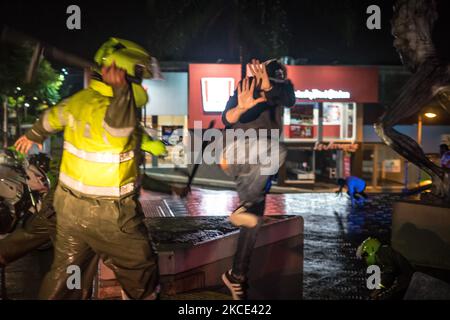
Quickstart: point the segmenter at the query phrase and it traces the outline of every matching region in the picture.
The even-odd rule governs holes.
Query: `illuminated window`
[[[284,114],[284,123],[285,127],[284,134],[286,139],[302,139],[306,140],[313,139],[317,139],[318,129],[317,131],[318,123],[318,103],[297,103],[294,107],[286,108]]]
[[[324,140],[354,140],[356,136],[356,105],[353,103],[323,103],[323,136]]]
[[[209,78],[202,78],[202,96],[203,110],[206,112],[223,112],[229,99],[233,94],[235,86],[234,78],[215,78],[211,77]]]

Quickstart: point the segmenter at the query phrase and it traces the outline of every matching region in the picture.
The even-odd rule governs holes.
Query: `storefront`
[[[284,110],[283,140],[289,150],[285,165],[280,171],[278,184],[311,184],[317,181],[330,181],[338,177],[350,175],[356,161],[360,167],[362,162],[360,154],[362,139],[362,107],[364,103],[378,103],[378,69],[374,67],[310,66],[288,66],[288,76],[294,84],[297,101],[295,106]],[[241,77],[241,66],[237,64],[232,65],[220,64],[190,64],[189,69],[189,94],[188,129],[194,129],[194,121],[200,121],[203,128],[207,128],[210,122],[214,119],[216,128],[223,128],[221,115],[229,98]]]
[[[194,129],[194,122],[201,123],[201,128],[208,128],[211,121],[215,121],[215,128],[224,128],[221,118],[222,113],[230,96],[232,95],[237,85],[241,78],[241,66],[237,64],[189,64],[189,95],[188,118],[188,129]]]
[[[147,154],[146,167],[171,168],[177,166],[185,166],[183,150],[183,136],[186,136],[188,119],[188,72],[163,72],[164,80],[144,80],[143,85],[147,91],[149,96],[149,101],[143,111],[144,112],[143,121],[149,132],[166,143],[168,151],[168,156],[164,158],[157,158]]]
[[[312,184],[318,182],[332,182],[337,178],[351,175],[354,167],[361,164],[359,160],[362,140],[362,109],[364,103],[378,103],[378,70],[374,67],[311,66],[288,66],[288,75],[294,85],[297,101],[294,107],[285,109],[284,120],[283,140],[288,149],[288,154],[285,165],[280,172],[279,183],[287,185]]]
[[[372,189],[395,189],[400,190],[406,188],[410,189],[430,182],[430,177],[416,166],[408,161],[382,142],[375,132],[373,126],[364,125],[364,142],[362,150],[363,156],[362,176]],[[450,126],[435,124],[433,125],[427,124],[423,126],[422,137],[418,137],[419,134],[417,125],[399,125],[395,127],[399,132],[415,139],[416,141],[421,140],[421,147],[428,158],[437,165],[440,166],[440,161],[439,146],[442,144],[450,145]]]

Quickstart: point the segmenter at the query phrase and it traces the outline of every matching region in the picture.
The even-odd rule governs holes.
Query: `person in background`
[[[440,147],[441,165],[443,168],[447,168],[450,169],[450,153],[449,148],[447,144],[441,144]]]
[[[355,204],[359,205],[363,205],[368,198],[365,192],[366,186],[366,182],[360,178],[353,176],[351,176],[344,179],[340,178],[337,182],[340,188],[336,195],[341,195],[345,186],[347,189],[347,193],[350,197],[352,205],[353,207]]]

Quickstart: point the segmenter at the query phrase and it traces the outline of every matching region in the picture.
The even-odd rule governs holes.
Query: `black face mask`
[[[273,78],[280,80],[285,80],[286,78],[285,71],[282,69],[277,69],[275,72],[275,77]]]
[[[287,76],[286,72],[286,68],[276,60],[273,60],[268,62],[266,66],[267,72],[271,81],[278,82],[283,82],[286,80]]]

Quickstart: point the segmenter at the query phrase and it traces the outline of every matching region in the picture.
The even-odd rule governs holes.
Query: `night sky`
[[[341,64],[348,65],[401,65],[400,59],[393,46],[390,24],[392,13],[393,0],[298,0],[294,1],[280,0],[139,0],[117,1],[82,1],[74,0],[44,1],[4,0],[0,2],[0,27],[7,25],[59,48],[90,60],[99,46],[112,35],[135,41],[144,46],[161,61],[212,62],[239,63],[241,56],[244,60],[252,57],[267,58],[288,56],[298,59],[298,64],[325,65]],[[449,0],[439,0],[440,17],[435,29],[435,39],[440,39],[438,46],[445,57],[450,54],[448,35],[450,20]],[[81,30],[68,30],[66,26],[67,15],[66,10],[71,3],[81,7]],[[381,30],[367,30],[367,7],[373,4],[380,5],[382,26]],[[284,45],[274,55],[267,52],[273,47],[270,31],[274,31]],[[82,74],[70,72],[72,77],[78,77],[73,82],[80,86],[82,82]],[[238,19],[233,3],[244,9]]]
[[[160,60],[215,62],[220,60],[226,62],[239,62],[239,54],[233,32],[236,22],[233,11],[228,4],[233,1],[203,1],[199,0],[161,1],[156,0],[102,1],[39,1],[8,0],[0,2],[0,22],[32,35],[53,45],[86,58],[91,58],[98,46],[110,36],[116,36],[136,41],[157,54]],[[318,0],[288,1],[279,0],[279,4],[286,14],[284,18],[287,44],[281,52],[282,56],[290,56],[309,64],[379,64],[394,65],[401,63],[392,45],[393,38],[390,33],[390,20],[392,13],[392,1],[373,1],[357,0],[330,1]],[[251,22],[240,39],[246,47],[246,55],[265,57],[266,53],[254,45],[256,37],[251,35],[259,32],[261,20],[259,8],[264,1],[240,1],[247,6],[245,17]],[[382,19],[382,29],[371,31],[366,28],[366,7],[371,4],[376,4],[381,7]],[[82,14],[81,19],[82,29],[71,31],[66,28],[66,7],[71,4],[80,5]],[[177,46],[179,32],[184,32],[185,46]],[[273,16],[271,12],[266,12],[265,21],[269,21]]]
[[[289,56],[300,60],[303,64],[398,65],[401,61],[392,45],[393,39],[390,30],[390,23],[393,1],[361,0],[306,0],[294,1],[272,0],[239,1],[225,0],[163,0],[93,1],[41,1],[8,0],[0,2],[0,22],[38,38],[59,48],[86,58],[91,59],[99,45],[112,35],[136,41],[148,49],[161,60],[171,61],[226,62],[240,62],[239,43],[244,45],[244,58],[256,56],[262,59],[269,58],[267,50],[258,45],[258,42],[267,42],[267,47],[271,46],[269,37],[263,30],[277,30],[285,43],[284,47],[277,51],[277,56]],[[382,30],[368,30],[366,26],[367,13],[366,8],[371,4],[377,4],[381,7],[382,23]],[[81,30],[67,30],[66,25],[67,15],[66,8],[71,4],[78,4],[81,9]],[[437,29],[441,38],[447,39],[449,27],[448,1],[442,0],[441,18]],[[236,32],[238,24],[232,6],[233,1],[245,7],[242,30],[237,37]],[[273,10],[272,3],[277,3],[281,10]],[[260,10],[262,5],[266,6],[265,14]],[[283,18],[276,20],[280,12],[284,14]],[[448,41],[444,40],[444,46],[449,46]]]

